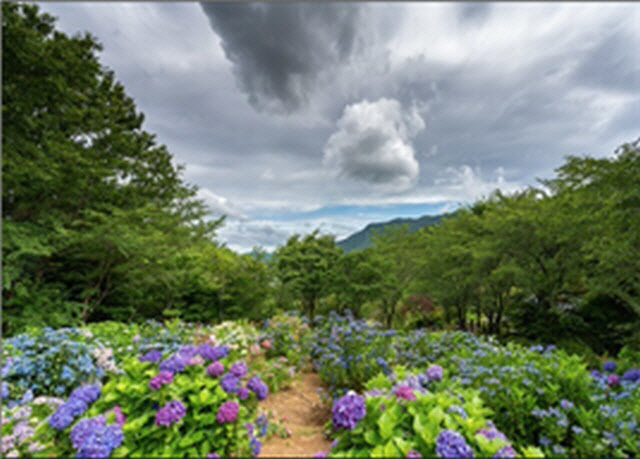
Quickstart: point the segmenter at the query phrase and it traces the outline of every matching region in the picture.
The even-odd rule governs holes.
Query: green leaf
[[[395,419],[392,414],[391,410],[385,410],[378,420],[377,423],[380,429],[380,434],[383,439],[387,439],[391,437],[393,433],[393,430],[395,426]]]
[[[396,446],[393,440],[389,441],[384,447],[384,451],[385,457],[394,458],[399,457],[403,456],[402,455],[400,451]]]
[[[379,434],[374,430],[367,430],[364,435],[364,438],[366,442],[373,446],[379,444],[381,439]]]

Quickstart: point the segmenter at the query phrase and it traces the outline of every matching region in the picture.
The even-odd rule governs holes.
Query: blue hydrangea
[[[3,380],[1,390],[1,395],[2,399],[7,399],[10,395],[10,390],[9,383]]]
[[[226,345],[215,347],[208,344],[204,344],[199,347],[199,352],[202,357],[208,360],[216,361],[225,357],[229,355],[231,349]]]
[[[78,450],[76,457],[86,457],[90,458],[101,457],[109,457],[114,449],[121,445],[124,439],[124,435],[121,428],[117,423],[105,426],[100,426],[95,428],[89,432],[80,448]]]
[[[436,442],[436,452],[439,457],[448,458],[474,457],[474,453],[470,446],[466,442],[465,438],[459,433],[452,430],[446,429],[439,433]]]
[[[145,354],[139,357],[139,361],[142,362],[150,362],[155,363],[159,362],[162,358],[163,357],[163,353],[159,350],[154,349],[149,351]]]
[[[259,400],[263,400],[267,397],[268,393],[268,386],[257,376],[253,376],[255,377],[250,378],[247,384],[247,388],[254,392]]]
[[[260,453],[262,444],[258,438],[256,437],[251,437],[251,439],[249,445],[251,448],[254,456],[258,456]]]
[[[606,361],[603,365],[603,369],[608,372],[614,372],[617,368],[617,364],[613,361]]]
[[[82,401],[88,405],[92,403],[100,397],[101,393],[101,388],[99,384],[93,384],[91,385],[86,385],[76,388],[71,394],[70,399],[77,399]]]
[[[624,374],[623,373],[622,379],[627,381],[631,381],[634,382],[640,380],[640,368],[635,368],[627,370]]]

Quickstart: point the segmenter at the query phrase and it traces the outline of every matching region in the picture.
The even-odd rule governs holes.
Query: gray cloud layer
[[[201,6],[213,28],[221,38],[226,57],[232,62],[242,90],[247,93],[249,102],[258,109],[292,112],[307,102],[307,94],[320,73],[347,60],[357,47],[356,34],[363,5],[355,3],[294,3],[202,2]]]
[[[398,206],[402,203],[460,202],[476,199],[497,187],[508,190],[535,183],[536,177],[549,177],[567,154],[605,155],[640,134],[640,5],[629,3],[373,3],[204,3],[65,3],[42,3],[41,8],[60,17],[59,26],[67,33],[89,30],[105,45],[100,61],[113,69],[146,117],[145,127],[170,149],[178,162],[186,164],[185,179],[201,187],[200,196],[209,203],[215,215],[230,215],[220,237],[236,250],[248,250],[257,242],[271,248],[296,231],[308,231],[319,225],[343,236],[380,217],[370,213],[356,216],[347,213],[275,222],[270,215],[344,205]],[[424,128],[409,129],[414,112],[424,123]]]

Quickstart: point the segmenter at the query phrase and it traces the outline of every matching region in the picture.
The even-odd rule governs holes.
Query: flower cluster
[[[152,378],[149,383],[150,389],[157,390],[165,384],[170,384],[173,380],[173,373],[169,371],[160,371],[157,375]]]
[[[268,386],[257,376],[253,376],[255,377],[250,378],[247,384],[247,388],[254,392],[259,400],[263,400],[267,397],[268,393]]]
[[[354,429],[360,419],[362,419],[366,414],[365,398],[355,393],[348,393],[335,402],[332,409],[332,419],[334,427],[339,428],[345,428],[350,430]]]
[[[243,361],[238,361],[231,365],[229,372],[237,377],[237,378],[242,379],[246,375],[248,370],[247,367],[246,363]]]
[[[73,445],[77,450],[77,457],[83,457],[96,458],[109,457],[114,449],[121,445],[124,439],[124,435],[120,425],[116,424],[106,424],[105,416],[97,416],[96,418],[84,419],[77,423],[72,430],[71,437]]]
[[[199,347],[199,353],[204,359],[210,360],[214,362],[228,356],[230,352],[230,348],[226,345],[217,347],[212,346],[209,344],[204,344]]]
[[[442,431],[441,431],[436,440],[436,452],[439,457],[448,458],[474,457],[474,453],[471,447],[466,442],[465,438],[459,433],[452,430],[447,429]]]
[[[212,376],[217,377],[223,373],[225,369],[223,363],[219,361],[217,361],[207,366],[206,370],[208,374]]]
[[[159,350],[154,349],[149,351],[145,354],[139,357],[140,362],[148,362],[157,363],[162,359],[163,355],[163,353]]]
[[[178,354],[174,354],[167,359],[160,363],[159,368],[160,370],[167,371],[174,373],[177,373],[183,371],[186,365],[185,359]]]
[[[440,381],[443,377],[443,369],[440,365],[436,365],[434,364],[429,366],[427,370],[426,374],[429,379],[429,380],[433,380]]]
[[[179,400],[174,400],[169,402],[161,408],[160,408],[156,414],[155,421],[157,426],[163,425],[168,427],[173,423],[179,421],[186,413],[186,409],[183,403]]]
[[[232,422],[236,420],[238,415],[239,407],[238,403],[234,401],[227,401],[221,405],[216,416],[216,418],[219,423]]]
[[[64,430],[72,423],[74,418],[83,414],[87,409],[89,404],[93,403],[100,395],[101,389],[98,384],[82,386],[74,390],[67,402],[63,403],[49,418],[49,424],[53,427],[59,430]]]
[[[415,400],[416,398],[412,388],[410,386],[406,385],[402,385],[396,389],[396,396],[403,399],[408,400]]]
[[[234,374],[230,373],[226,373],[222,378],[220,382],[221,387],[228,393],[234,393],[238,390],[238,386],[240,381]]]
[[[106,371],[112,372],[116,372],[119,370],[115,362],[114,358],[113,349],[106,347],[98,347],[93,350],[92,355],[96,360],[97,364],[101,367]]]

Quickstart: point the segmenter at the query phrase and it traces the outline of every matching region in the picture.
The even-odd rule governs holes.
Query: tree
[[[98,308],[122,311],[133,306],[126,303],[136,298],[153,297],[168,288],[157,289],[160,283],[171,284],[173,261],[179,250],[199,239],[211,239],[220,221],[205,222],[206,208],[195,196],[196,188],[184,183],[181,177],[182,168],[172,164],[172,157],[165,147],[156,145],[154,136],[142,130],[143,116],[110,71],[100,65],[97,54],[101,47],[91,35],[69,37],[54,29],[54,17],[40,13],[36,5],[2,3],[3,165],[3,329],[14,331],[28,322],[46,322],[52,325],[67,325],[90,318]]]
[[[289,238],[286,245],[279,247],[274,256],[278,277],[284,287],[292,290],[301,302],[303,309],[312,322],[318,300],[329,294],[333,289],[336,278],[337,265],[342,249],[335,245],[334,237],[329,235],[319,235],[318,229],[302,238],[297,234]]]

